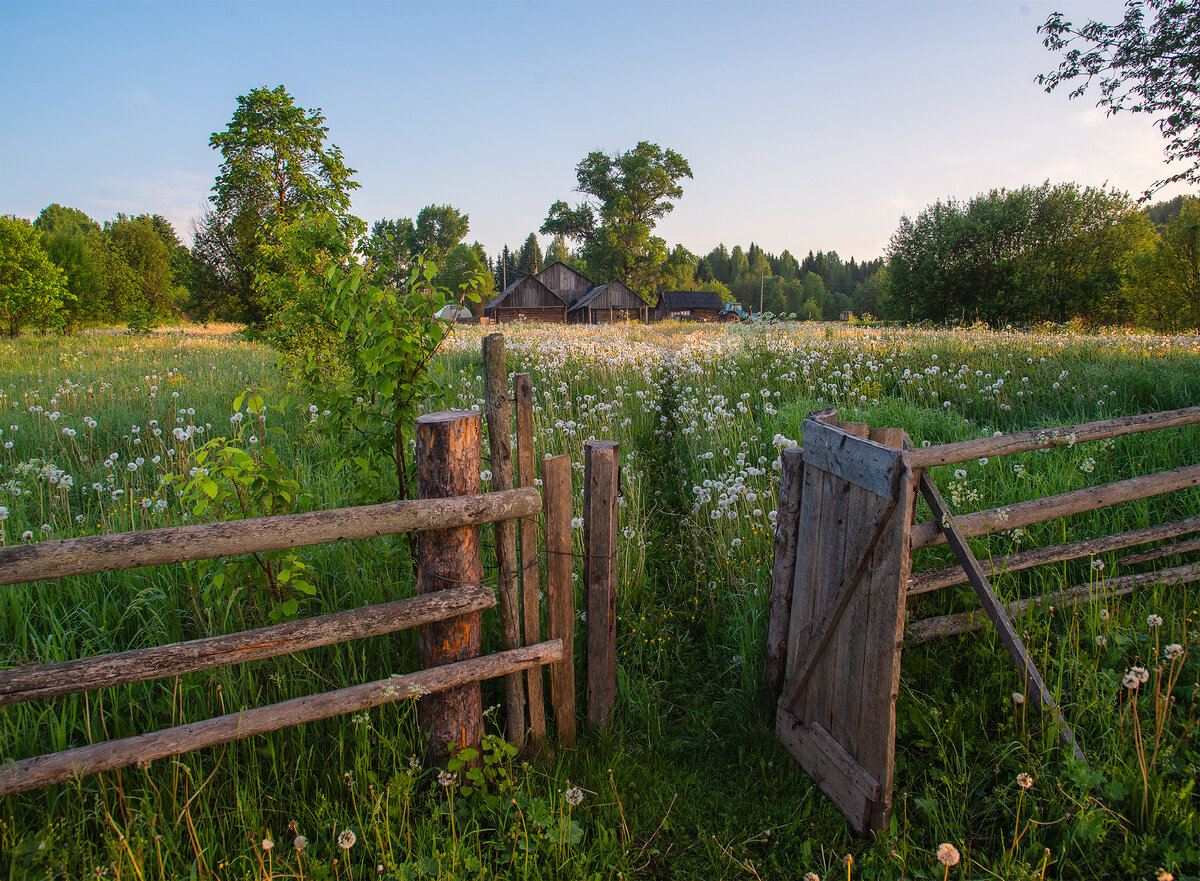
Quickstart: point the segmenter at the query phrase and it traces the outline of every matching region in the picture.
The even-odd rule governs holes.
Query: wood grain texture
[[[1020,552],[980,562],[988,576],[998,573],[1019,571],[1041,565],[1075,559],[1200,531],[1200,515],[1178,521],[1101,537]],[[967,575],[959,564],[925,571],[916,574],[909,580],[908,595],[916,595],[967,582]],[[1121,566],[1145,560],[1136,555],[1120,559]]]
[[[966,462],[987,456],[996,456],[1058,446],[1065,446],[1152,430],[1200,423],[1200,406],[1054,428],[1042,429],[910,450],[904,454],[911,468],[915,469]]]
[[[520,534],[519,552],[521,576],[522,609],[525,645],[541,642],[540,605],[541,583],[538,548],[538,522],[535,516],[519,520]],[[517,442],[517,486],[533,487],[535,479],[535,458],[533,432],[533,396],[531,378],[528,373],[517,373],[513,378]],[[541,746],[546,735],[545,704],[542,667],[534,667],[526,670],[530,735],[534,746]]]
[[[509,401],[504,336],[501,332],[485,335],[482,342],[485,410],[488,432],[490,464],[493,488],[510,489],[513,485],[514,470],[510,436],[512,426],[511,409]],[[518,582],[519,564],[516,543],[516,527],[513,521],[498,521],[494,524],[495,550],[498,573],[497,592],[501,623],[501,643],[504,649],[514,649],[522,644],[520,633],[520,600]],[[510,742],[519,746],[525,741],[525,692],[521,673],[514,673],[505,679],[505,713],[506,735]]]
[[[803,461],[800,449],[794,448],[782,451],[781,481],[777,507],[777,515],[773,557],[772,584],[768,602],[768,618],[766,642],[765,671],[765,683],[777,694],[781,687],[786,664],[788,630],[799,528],[799,508],[803,485],[802,477]]]
[[[1138,564],[1171,557],[1200,550],[1200,539],[1191,539],[1191,540],[1164,545],[1144,552],[1123,557],[1118,560],[1118,565],[1124,566]]]
[[[588,721],[595,726],[606,729],[615,705],[616,689],[616,539],[618,523],[617,501],[619,473],[618,443],[609,441],[587,441],[585,445],[584,527],[585,533],[585,570],[588,696]]]
[[[882,498],[893,498],[896,476],[899,472],[901,455],[899,451],[848,433],[838,428],[813,419],[806,419],[802,424],[802,444],[805,463],[837,476],[846,481],[869,490]]]
[[[413,673],[248,710],[190,724],[0,765],[0,796],[33,789],[96,773],[127,767],[284,728],[364,710],[395,701],[418,697],[423,703],[449,691],[473,687],[478,689],[478,682],[560,659],[562,646],[556,639],[538,645],[453,663]]]
[[[454,589],[248,631],[162,646],[36,665],[0,671],[0,706],[31,700],[151,680],[272,657],[326,645],[388,633],[488,608],[496,604],[491,590],[484,586],[463,586]]]
[[[416,421],[417,487],[421,498],[436,498],[469,494],[478,490],[481,467],[481,420],[479,412],[460,411],[419,416]],[[418,594],[428,594],[465,585],[481,585],[484,581],[478,526],[470,526],[427,531],[419,535],[417,550]],[[474,681],[433,695],[418,702],[418,719],[429,734],[432,754],[439,759],[448,753],[448,744],[479,749],[482,735],[482,704],[479,683]],[[423,669],[478,657],[481,644],[481,613],[475,612],[420,627],[418,634],[418,655]]]
[[[1121,503],[1188,488],[1200,486],[1200,465],[1193,465],[1070,492],[955,517],[955,526],[967,537],[991,534]],[[946,543],[947,539],[938,523],[930,521],[914,525],[912,531],[912,546],[915,550]]]
[[[552,700],[558,741],[573,746],[576,736],[576,689],[574,659],[575,605],[572,566],[573,555],[571,522],[573,498],[571,460],[566,454],[542,460],[545,513],[547,567],[547,598],[549,633],[551,639],[560,639],[563,647],[562,659],[550,666]]]
[[[333,510],[158,529],[0,547],[0,585],[261,552],[459,526],[474,525],[536,513],[542,502],[536,490],[525,489],[479,494],[477,485],[471,495],[452,498],[402,501]]]
[[[781,707],[777,715],[776,734],[781,743],[796,760],[801,763],[814,781],[848,820],[856,835],[865,836],[880,825],[872,813],[881,793],[881,785],[858,764],[820,723],[806,723]]]

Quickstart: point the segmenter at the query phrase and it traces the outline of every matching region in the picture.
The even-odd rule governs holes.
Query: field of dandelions
[[[576,749],[522,757],[500,739],[500,686],[484,685],[488,719],[481,773],[427,766],[411,701],[0,799],[0,865],[10,878],[387,878],[1187,878],[1200,872],[1198,703],[1200,592],[1195,585],[1140,587],[1133,595],[1052,609],[1033,605],[1015,621],[1090,761],[1090,769],[1069,762],[1022,693],[1016,672],[991,628],[905,648],[898,709],[893,822],[875,841],[854,840],[841,817],[773,738],[773,700],[760,684],[781,448],[795,443],[809,410],[836,405],[845,419],[905,428],[919,445],[1194,405],[1200,402],[1200,338],[1038,331],[894,329],[790,322],[722,327],[671,324],[610,327],[505,326],[510,371],[532,373],[538,451],[571,454],[579,470],[587,438],[619,440],[622,466],[618,709],[607,734],[584,731]],[[273,353],[224,328],[139,336],[26,337],[0,345],[0,534],[6,545],[204,520],[179,492],[198,466],[196,450],[222,436],[261,462],[270,448],[298,488],[297,511],[354,504],[352,466],[318,430],[325,413],[288,395]],[[375,638],[215,671],[0,709],[0,762],[18,759],[381,678],[414,668],[415,634]],[[0,665],[9,667],[156,645],[259,625],[269,617],[261,590],[214,585],[212,567],[179,565],[0,588]],[[1198,462],[1200,429],[1180,428],[934,470],[953,508],[964,513]],[[314,595],[300,597],[300,617],[406,596],[414,590],[403,538],[309,548],[297,553]],[[971,541],[982,558],[1200,515],[1200,491],[1193,489]],[[1129,567],[1117,553],[995,577],[996,591],[1010,600],[1108,578],[1187,562],[1194,554]],[[426,409],[482,407],[480,329],[458,329],[432,368],[440,395]],[[910,600],[913,619],[977,608],[965,585]],[[245,388],[262,388],[266,411],[231,408]],[[945,547],[918,553],[916,570],[949,563]],[[495,620],[486,618],[485,651],[498,643]]]

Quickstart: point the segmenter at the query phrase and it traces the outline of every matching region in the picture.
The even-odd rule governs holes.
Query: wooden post
[[[416,420],[418,495],[425,499],[478,493],[481,461],[481,420],[478,413],[463,410],[421,415]],[[465,585],[480,585],[484,579],[478,526],[469,526],[421,532],[417,542],[418,594],[424,594]],[[447,754],[449,743],[478,749],[482,735],[482,709],[480,684],[474,681],[421,699],[418,706],[420,724],[431,733],[431,753],[439,759]],[[481,613],[474,612],[420,627],[418,642],[419,660],[423,670],[479,656]]]
[[[482,343],[485,381],[485,401],[493,488],[510,489],[513,485],[513,465],[510,441],[511,420],[503,333],[485,335]],[[507,651],[521,645],[515,528],[511,519],[494,523],[495,549],[498,572],[498,603],[500,610],[502,646]],[[509,742],[519,745],[523,742],[525,729],[523,683],[520,673],[514,673],[505,678],[506,706],[506,731]]]
[[[587,642],[588,718],[590,724],[606,729],[614,707],[616,691],[616,552],[618,476],[618,443],[609,441],[587,441],[585,445],[585,494],[584,499],[586,623]]]
[[[524,518],[519,521],[522,600],[525,645],[532,645],[541,641],[540,609],[540,573],[538,563],[538,524],[536,518]],[[517,435],[517,487],[533,487],[535,479],[535,461],[533,435],[533,403],[531,377],[528,373],[520,373],[513,376]],[[546,733],[543,672],[539,666],[526,670],[530,734],[535,747],[544,741]]]
[[[802,484],[803,459],[799,447],[782,451],[781,458],[782,464],[773,557],[772,585],[768,603],[769,608],[765,667],[765,683],[776,693],[780,690],[787,665],[787,647],[798,536],[800,499]]]
[[[557,733],[560,743],[573,746],[576,734],[576,709],[574,659],[573,655],[575,622],[574,587],[572,581],[572,469],[569,455],[562,455],[543,460],[542,466],[546,537],[547,569],[547,602],[550,638],[562,640],[563,659],[550,667],[551,691]]]

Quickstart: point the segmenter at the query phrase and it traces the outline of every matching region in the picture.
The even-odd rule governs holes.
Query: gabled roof
[[[598,284],[581,273],[560,261],[555,261],[536,274],[536,278],[573,306],[584,295]]]
[[[719,293],[710,291],[670,291],[662,293],[657,307],[664,310],[685,309],[712,309],[721,310],[725,304]]]
[[[572,312],[585,307],[597,298],[608,288],[608,284],[593,286],[586,294],[581,297],[570,307],[568,311]]]
[[[519,287],[526,285],[532,285],[556,299],[565,306],[567,301],[555,291],[544,284],[535,276],[525,276],[515,281],[485,305],[485,309],[491,309],[500,305],[504,299]]]
[[[588,306],[600,297],[611,288],[619,296],[622,289],[638,301],[639,307],[648,305],[639,295],[618,279],[606,284],[595,286],[572,305],[568,311],[572,312]],[[619,306],[623,309],[632,308],[631,306]]]

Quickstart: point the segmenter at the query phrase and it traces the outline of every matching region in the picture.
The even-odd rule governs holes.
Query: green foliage
[[[454,248],[463,241],[469,230],[469,217],[450,205],[428,205],[419,212],[416,219],[380,220],[373,225],[371,235],[360,245],[360,252],[370,260],[372,282],[381,285],[404,285],[418,258],[440,265]]]
[[[579,191],[592,200],[572,208],[564,201],[554,202],[540,231],[545,234],[559,235],[582,242],[582,257],[595,277],[619,279],[641,295],[648,295],[659,286],[668,254],[666,242],[652,235],[655,224],[673,209],[674,201],[682,197],[681,179],[693,177],[688,162],[673,150],[643,141],[630,151],[609,155],[598,151],[588,154],[576,168]]]
[[[52,326],[61,326],[65,321],[64,304],[73,299],[61,271],[50,259],[40,244],[38,233],[28,221],[8,215],[0,216],[0,321],[7,323],[9,337],[17,337],[23,325],[33,323],[43,331]]]
[[[1132,298],[1139,323],[1167,331],[1179,331],[1200,328],[1200,198],[1192,197],[1181,201],[1179,212],[1165,224],[1160,237],[1155,235],[1153,246],[1134,260],[1131,273]]]
[[[288,473],[276,454],[265,442],[267,407],[259,390],[246,390],[234,400],[231,423],[235,428],[234,437],[215,437],[188,455],[186,474],[169,481],[178,485],[180,502],[189,515],[201,521],[230,521],[289,513],[309,495],[301,491],[298,481]],[[315,596],[316,590],[305,574],[309,568],[295,551],[273,551],[200,561],[197,565],[205,610],[221,613],[217,621],[224,621],[245,594],[260,608],[265,602],[270,621],[290,620],[296,618],[301,598]]]
[[[1038,28],[1047,49],[1064,55],[1056,71],[1036,78],[1050,92],[1060,85],[1078,82],[1069,94],[1070,99],[1081,97],[1097,79],[1100,93],[1097,105],[1111,115],[1122,111],[1151,114],[1166,143],[1167,164],[1180,161],[1189,167],[1153,184],[1144,195],[1144,199],[1165,185],[1180,181],[1194,185],[1200,182],[1200,103],[1197,86],[1200,79],[1200,6],[1175,0],[1126,0],[1124,19],[1112,26],[1091,19],[1078,28],[1056,11]]]
[[[517,270],[520,275],[536,275],[543,267],[543,255],[536,234],[531,232],[518,252],[517,261]]]

